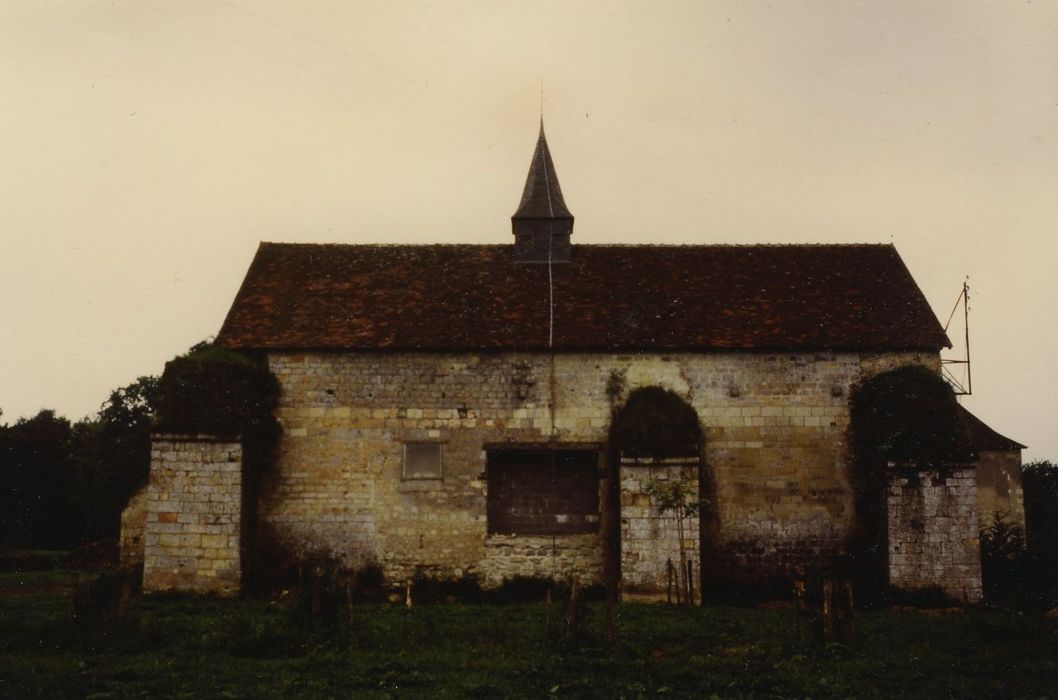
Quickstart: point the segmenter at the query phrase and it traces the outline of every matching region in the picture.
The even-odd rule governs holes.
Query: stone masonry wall
[[[119,545],[119,561],[122,566],[128,566],[143,563],[145,554],[144,531],[147,514],[148,498],[148,488],[145,484],[131,496],[121,515]]]
[[[937,354],[596,354],[497,353],[493,354],[373,353],[274,353],[268,360],[282,387],[277,415],[284,429],[277,465],[261,479],[257,540],[270,564],[311,553],[329,553],[350,566],[379,563],[390,580],[402,580],[418,572],[440,576],[474,575],[493,583],[514,573],[548,576],[562,570],[588,581],[600,575],[602,542],[599,535],[502,538],[486,534],[486,456],[497,445],[559,443],[604,448],[612,409],[606,387],[617,376],[627,392],[639,386],[658,385],[675,391],[696,409],[705,430],[706,464],[716,485],[717,549],[706,576],[753,578],[797,570],[841,551],[854,514],[847,472],[848,401],[853,385],[867,376],[904,364],[920,363],[939,370]],[[401,480],[404,441],[443,442],[443,476],[437,479]]]
[[[970,603],[982,600],[976,481],[974,467],[952,470],[945,475],[935,470],[901,470],[891,474],[888,497],[888,528],[890,584],[906,590],[940,586],[950,597]]]
[[[992,526],[997,514],[1010,525],[1018,525],[1024,532],[1025,524],[1024,499],[1022,480],[1022,462],[1020,449],[1015,451],[981,451],[977,467],[977,480],[978,512],[980,516],[980,529],[986,529]]]
[[[679,533],[679,525],[673,511],[659,514],[657,504],[649,492],[651,482],[658,482],[663,485],[681,481],[688,487],[689,502],[698,502],[698,463],[687,464],[685,460],[666,460],[656,463],[650,460],[622,459],[620,491],[621,507],[621,555],[622,577],[627,590],[660,591],[665,590],[668,582],[668,565],[670,561],[679,568],[681,561],[680,554],[681,548],[685,559],[693,562],[693,571],[697,571],[699,564],[699,521],[697,517],[684,518],[682,542]]]
[[[145,591],[177,590],[234,595],[239,589],[241,574],[240,539],[242,488],[242,448],[240,443],[204,436],[154,435],[152,439],[151,469],[147,492],[147,511],[144,531],[145,549],[143,586]]]

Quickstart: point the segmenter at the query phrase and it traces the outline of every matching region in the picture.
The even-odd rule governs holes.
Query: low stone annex
[[[951,343],[892,245],[823,245],[625,246],[571,244],[574,218],[565,204],[542,127],[521,201],[513,218],[513,245],[302,245],[262,243],[215,343],[262,358],[282,388],[276,415],[282,430],[274,463],[250,489],[241,468],[244,447],[239,436],[155,434],[149,484],[135,497],[124,517],[123,556],[144,561],[144,589],[236,592],[247,574],[322,554],[353,568],[377,565],[390,582],[419,577],[473,577],[486,586],[519,576],[620,582],[625,593],[664,591],[676,565],[703,586],[754,584],[831,571],[856,557],[861,540],[849,404],[860,385],[909,364],[940,372],[940,350]],[[966,602],[981,599],[978,532],[986,508],[1020,516],[1019,446],[980,424],[995,456],[961,464],[900,464],[884,475],[885,526],[871,546],[882,553],[881,583],[905,588],[938,587]],[[680,515],[663,505],[666,498],[697,505]]]

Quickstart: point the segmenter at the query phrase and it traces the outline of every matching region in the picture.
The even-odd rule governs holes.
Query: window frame
[[[596,534],[601,530],[603,496],[600,492],[602,475],[599,469],[600,451],[597,445],[565,444],[529,445],[504,444],[491,446],[486,444],[486,531],[488,536],[559,537]],[[519,495],[504,488],[500,497],[500,472],[517,471],[526,468],[516,462],[528,458],[532,455],[543,457],[553,455],[560,460],[564,457],[577,462],[584,460],[574,468],[583,471],[578,477],[593,485],[590,491],[586,490],[582,495],[587,497],[591,504],[589,508],[576,512],[561,512],[553,509],[548,513],[539,514],[556,518],[550,524],[518,523],[509,516],[501,516],[502,507],[512,502]],[[571,516],[576,520],[565,520]],[[512,457],[515,463],[508,462]]]
[[[444,449],[445,443],[441,441],[432,440],[407,440],[402,442],[402,453],[401,476],[401,481],[443,481],[445,469]],[[435,446],[437,450],[437,475],[408,474],[408,450],[409,446]]]

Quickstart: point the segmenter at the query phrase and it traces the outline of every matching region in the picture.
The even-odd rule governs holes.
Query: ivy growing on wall
[[[906,366],[879,375],[865,382],[852,397],[851,416],[855,446],[861,459],[939,467],[976,460],[969,431],[959,412],[955,396],[950,386],[935,372],[922,366]]]
[[[172,433],[192,433],[234,436],[272,430],[275,423],[273,413],[278,401],[279,387],[277,380],[262,362],[253,357],[207,344],[198,344],[190,352],[167,362],[158,388],[156,431]]]
[[[611,428],[611,443],[627,456],[638,457],[670,457],[698,455],[702,441],[702,433],[697,414],[692,407],[677,394],[670,390],[655,386],[636,388],[630,393],[626,402],[616,413]]]

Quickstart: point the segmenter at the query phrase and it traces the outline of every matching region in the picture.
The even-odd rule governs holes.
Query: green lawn
[[[619,608],[614,642],[603,640],[603,605],[586,604],[581,639],[574,644],[546,637],[544,604],[494,606],[454,604],[406,608],[377,605],[356,606],[354,626],[342,620],[328,624],[304,619],[286,602],[147,597],[135,601],[122,622],[90,625],[74,617],[72,599],[64,589],[49,589],[35,576],[30,587],[19,592],[15,573],[0,576],[0,697],[190,698],[393,697],[894,697],[1037,697],[1058,695],[1058,622],[984,610],[934,617],[918,612],[868,612],[857,617],[857,641],[848,645],[796,641],[792,611],[731,608],[686,609],[661,605],[627,604]]]

